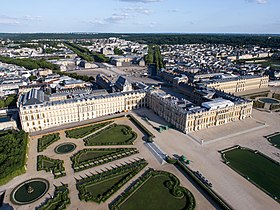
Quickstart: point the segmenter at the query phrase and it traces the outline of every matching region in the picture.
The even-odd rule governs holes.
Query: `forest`
[[[45,33],[35,33],[31,34],[17,33],[0,33],[0,39],[22,40],[45,39],[62,39],[66,40],[75,39],[92,39],[103,38],[116,37],[126,39],[126,40],[149,44],[156,44],[160,45],[165,44],[195,44],[193,43],[202,44],[224,44],[237,46],[250,45],[257,45],[263,47],[280,48],[280,35],[272,34],[195,34],[173,33],[136,33],[132,34],[126,33],[127,34],[109,33]]]
[[[8,131],[4,131],[0,132],[0,186],[14,177],[24,172],[24,167],[26,159],[26,151],[28,138],[28,134],[23,131],[23,130],[19,131],[12,130]]]

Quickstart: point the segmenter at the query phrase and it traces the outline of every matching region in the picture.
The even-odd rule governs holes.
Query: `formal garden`
[[[176,176],[170,173],[163,171],[157,171],[151,168],[147,171],[139,178],[118,197],[117,200],[113,201],[109,206],[111,210],[116,210],[120,209],[125,210],[143,210],[141,209],[150,210],[158,209],[165,210],[177,210],[175,209],[181,210],[183,209],[190,210],[194,209],[196,205],[195,199],[191,192],[185,188],[180,186],[180,182]]]
[[[138,173],[148,164],[144,159],[140,159],[133,162],[117,167],[115,167],[106,171],[78,180],[76,186],[79,192],[79,196],[80,200],[89,201],[100,203],[106,201],[110,197],[117,191],[133,177]]]
[[[55,190],[54,195],[50,198],[47,199],[43,204],[36,208],[36,210],[61,210],[66,209],[69,204],[70,204],[69,193],[68,185],[67,184],[63,184],[60,186],[55,186]]]
[[[138,150],[135,148],[102,148],[98,149],[88,149],[80,150],[79,152],[75,154],[71,157],[72,165],[73,168],[75,172],[81,171],[86,169],[100,165],[116,160],[133,155],[134,154],[138,153]]]
[[[280,134],[278,131],[277,133],[269,135],[270,136],[266,136],[267,140],[274,146],[280,149]]]
[[[53,173],[54,177],[54,178],[58,178],[66,175],[64,166],[63,165],[63,160],[49,158],[49,157],[43,155],[39,155],[38,157],[37,155],[37,169],[38,171],[43,170],[47,171],[45,172],[49,172]]]
[[[45,135],[38,139],[38,145],[37,150],[38,152],[42,152],[44,150],[53,143],[59,140],[60,138],[59,133],[55,133],[51,134]]]
[[[114,121],[107,121],[105,122],[93,124],[88,126],[80,127],[73,129],[65,131],[66,137],[68,138],[72,138],[77,139],[82,138],[108,125]]]
[[[0,132],[0,185],[2,185],[6,183],[16,176],[20,175],[25,172],[26,154],[28,138],[28,134],[23,131],[19,131],[12,130],[8,131],[4,131]]]
[[[266,156],[258,151],[256,151],[238,146],[230,148],[220,151],[224,160],[226,164],[238,173],[261,189],[269,195],[279,202],[280,194],[279,188],[280,178],[279,173],[280,175],[280,164],[272,159]]]
[[[126,125],[123,125],[113,124],[103,129],[84,139],[85,145],[87,146],[106,145],[126,145],[133,144],[133,141],[137,139],[137,135],[133,130],[132,132],[132,128]]]

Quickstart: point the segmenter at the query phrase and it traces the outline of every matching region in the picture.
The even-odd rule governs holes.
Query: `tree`
[[[38,78],[36,76],[32,75],[29,77],[30,82],[31,81],[34,81]]]

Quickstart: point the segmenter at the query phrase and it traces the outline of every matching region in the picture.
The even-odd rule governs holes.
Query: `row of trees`
[[[148,65],[150,64],[154,64],[157,70],[158,70],[164,67],[163,62],[163,61],[160,50],[159,46],[154,46],[150,45],[148,51],[148,53],[145,57],[145,61]]]
[[[65,45],[70,49],[82,59],[88,61],[88,62],[92,62],[94,61],[92,56],[89,54],[91,54],[89,50],[81,47],[78,45],[72,43],[66,42]]]
[[[0,99],[0,108],[11,107],[17,106],[16,105],[17,99],[17,95],[13,94],[11,95],[10,95],[3,99]]]
[[[73,43],[67,42],[65,42],[65,45],[69,48],[81,58],[89,62],[95,61],[98,62],[109,62],[109,58],[108,58],[103,54],[99,54],[94,52],[90,52],[87,48],[82,47],[79,45]]]
[[[55,71],[55,73],[56,73],[62,76],[62,75],[71,77],[77,79],[82,80],[86,82],[94,82],[95,80],[96,79],[92,76],[82,75],[80,75],[76,73],[71,73],[65,72]]]
[[[2,56],[0,56],[0,62],[17,65],[20,66],[25,67],[25,68],[30,70],[35,69],[42,68],[46,68],[54,70],[59,70],[59,67],[56,65],[49,62],[44,59],[36,60],[28,58],[22,58],[24,59],[17,58],[13,58]]]

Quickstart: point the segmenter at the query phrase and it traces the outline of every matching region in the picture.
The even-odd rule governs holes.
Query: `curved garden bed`
[[[137,138],[137,134],[133,131],[132,132],[132,128],[126,125],[124,125],[112,124],[104,129],[84,139],[85,144],[86,146],[105,145],[124,145],[133,144],[133,141]]]
[[[124,210],[136,210],[140,209],[151,210],[157,209],[166,210],[173,209],[171,210],[182,209],[191,210],[195,208],[196,204],[195,199],[193,195],[190,191],[185,188],[180,186],[180,182],[176,176],[168,172],[162,171],[156,171],[153,169],[149,169],[132,185],[114,202],[110,204],[110,209],[113,210],[121,209]],[[148,202],[142,202],[144,201],[150,201]]]

